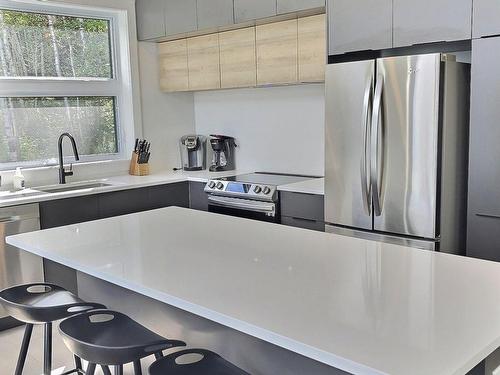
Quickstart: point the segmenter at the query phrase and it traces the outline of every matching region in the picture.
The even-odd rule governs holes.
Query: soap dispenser
[[[21,171],[21,168],[17,166],[16,171],[13,177],[13,181],[14,189],[19,190],[21,190],[25,188],[25,180],[24,176]]]

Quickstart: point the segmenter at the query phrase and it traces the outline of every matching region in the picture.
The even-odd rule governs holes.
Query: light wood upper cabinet
[[[219,33],[221,86],[222,88],[249,87],[256,85],[256,62],[255,39],[255,27],[247,28]]]
[[[189,82],[189,90],[203,90],[220,88],[220,75],[219,52],[219,34],[211,34],[187,39],[188,64]]]
[[[256,26],[257,75],[257,85],[295,83],[298,79],[297,37],[298,27],[298,22],[297,19],[261,25]]]
[[[170,92],[177,91],[185,91],[189,89],[188,78],[187,40],[185,39],[179,40],[161,43],[158,45],[160,58],[160,87],[162,91]]]
[[[324,81],[325,77],[326,53],[326,26],[325,13],[318,15],[298,19],[298,80],[301,82],[313,82]]]

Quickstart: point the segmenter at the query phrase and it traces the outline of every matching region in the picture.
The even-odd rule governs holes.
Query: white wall
[[[150,162],[152,171],[168,170],[181,166],[178,141],[182,135],[195,133],[193,93],[173,93],[169,94],[161,92],[159,85],[159,63],[157,47],[156,43],[139,42],[139,51],[142,112],[143,136],[151,142],[153,151]]]
[[[194,94],[196,132],[205,135],[216,133],[234,136],[239,147],[236,150],[237,169],[247,170],[320,175],[324,175],[324,85],[320,84],[307,85],[199,92]]]

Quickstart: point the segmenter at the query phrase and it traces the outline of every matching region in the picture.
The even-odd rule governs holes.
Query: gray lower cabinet
[[[208,196],[204,190],[206,183],[202,182],[198,182],[191,181],[189,184],[189,207],[193,209],[204,211],[208,211]]]
[[[488,36],[500,35],[500,0],[473,0],[473,25],[472,38],[478,38]]]
[[[138,40],[148,40],[158,38],[165,36],[165,21],[164,17],[165,11],[165,0],[136,0],[136,11],[137,33]]]
[[[271,17],[277,15],[277,5],[276,0],[234,0],[234,12],[235,22],[238,23],[249,21],[261,18]]]
[[[445,41],[465,40],[471,38],[472,23],[472,0],[421,0],[417,1],[403,0],[393,0],[393,47],[409,46],[415,44],[427,43]]]
[[[325,0],[277,0],[277,10],[278,14],[282,14],[286,13],[299,11],[316,8],[325,6]]]
[[[498,69],[498,62],[500,58],[500,37],[478,39],[472,41],[471,96],[470,148],[469,153],[469,195],[468,210],[467,255],[492,260],[500,261],[500,170],[499,166],[500,154],[500,89],[500,73]]]
[[[333,55],[356,51],[386,49],[392,47],[392,10],[393,12],[392,0],[328,0],[328,4],[329,54]]]
[[[320,231],[324,231],[324,196],[320,195],[289,192],[280,192],[280,196],[281,224]]]
[[[205,29],[234,24],[234,13],[233,0],[197,0],[197,11],[198,29]]]

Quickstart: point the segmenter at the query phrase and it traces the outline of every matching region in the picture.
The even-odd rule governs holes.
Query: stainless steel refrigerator
[[[429,54],[334,64],[328,65],[326,71],[326,147],[325,170],[325,211],[326,231],[341,234],[401,244],[425,249],[461,253],[465,247],[469,99],[470,65],[456,62],[454,55]]]

